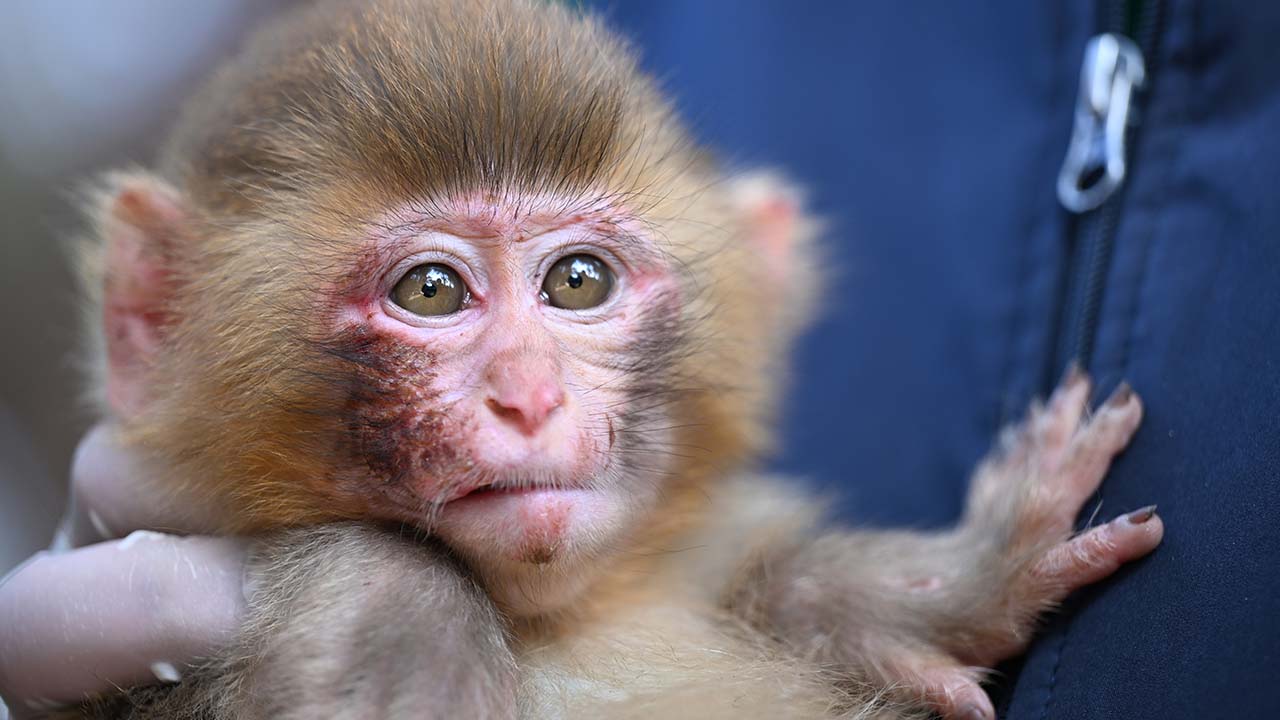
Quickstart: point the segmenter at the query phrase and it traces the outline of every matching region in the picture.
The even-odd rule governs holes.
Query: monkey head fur
[[[154,489],[174,504],[199,503],[218,519],[216,531],[249,532],[344,519],[383,521],[435,535],[470,562],[501,604],[517,614],[537,614],[566,604],[618,552],[676,531],[698,518],[705,484],[751,461],[765,446],[784,356],[817,288],[810,221],[801,215],[795,193],[771,177],[733,177],[693,145],[652,80],[639,71],[632,51],[593,20],[557,5],[526,0],[377,0],[361,3],[321,3],[263,29],[191,102],[154,170],[112,174],[95,198],[96,239],[82,253],[93,327],[100,333],[94,364],[103,404],[125,441],[170,469],[171,485]],[[553,307],[539,291],[552,264],[574,254],[599,258],[615,278],[604,303],[582,311]],[[468,302],[447,315],[418,316],[390,300],[391,291],[409,270],[427,264],[445,265],[464,283]]]

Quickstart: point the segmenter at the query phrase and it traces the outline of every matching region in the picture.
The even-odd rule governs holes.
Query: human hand
[[[15,719],[33,716],[111,689],[179,680],[186,666],[233,638],[245,612],[244,569],[246,542],[237,538],[185,535],[210,528],[196,507],[180,516],[162,509],[150,489],[148,468],[121,448],[109,427],[99,426],[90,431],[79,445],[72,467],[72,503],[52,550],[39,552],[0,581],[0,694]]]

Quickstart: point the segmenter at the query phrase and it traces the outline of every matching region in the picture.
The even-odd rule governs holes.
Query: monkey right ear
[[[154,367],[166,328],[172,324],[174,311],[174,255],[185,232],[188,219],[181,194],[159,178],[143,173],[112,175],[96,207],[101,244],[97,249],[96,265],[101,296],[101,322],[105,354],[105,376],[102,380],[108,405],[122,420],[135,416],[147,400]]]

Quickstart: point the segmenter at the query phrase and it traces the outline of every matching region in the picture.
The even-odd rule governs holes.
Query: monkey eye
[[[399,280],[390,293],[391,300],[407,311],[422,316],[436,316],[452,314],[462,308],[468,297],[466,286],[456,271],[442,264],[425,264],[412,268]]]
[[[574,310],[588,309],[602,304],[609,296],[614,283],[614,274],[602,260],[592,255],[579,254],[565,257],[556,262],[549,271],[542,286],[542,297],[553,307]]]

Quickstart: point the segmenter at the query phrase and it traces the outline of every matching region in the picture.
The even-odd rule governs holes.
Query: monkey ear
[[[794,334],[810,321],[816,301],[825,286],[825,277],[821,270],[824,266],[817,240],[823,225],[806,211],[804,195],[799,187],[775,173],[764,171],[752,171],[731,177],[729,186],[730,196],[742,219],[748,240],[772,273],[790,280],[785,286],[790,295],[779,307],[782,311],[776,321],[785,334]]]
[[[148,398],[153,370],[166,329],[173,322],[174,254],[189,222],[181,194],[159,178],[141,172],[110,176],[106,190],[100,195],[96,209],[101,243],[97,248],[97,289],[101,294],[101,316],[90,321],[101,322],[105,359],[105,375],[102,379],[108,406],[119,417],[125,420],[137,414]]]

